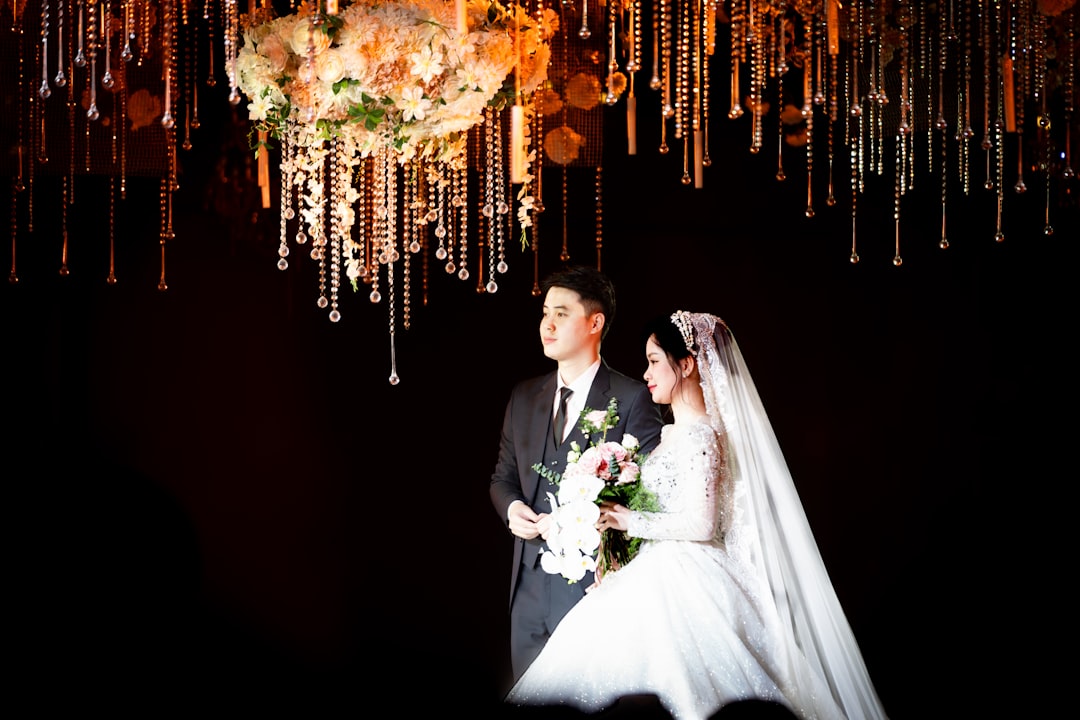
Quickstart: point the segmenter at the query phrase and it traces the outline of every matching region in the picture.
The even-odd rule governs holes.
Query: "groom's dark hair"
[[[603,312],[605,319],[601,339],[605,338],[611,327],[614,319],[616,308],[615,290],[613,282],[602,272],[592,266],[572,265],[550,274],[542,283],[542,293],[545,297],[548,290],[553,287],[563,288],[577,293],[587,313]]]

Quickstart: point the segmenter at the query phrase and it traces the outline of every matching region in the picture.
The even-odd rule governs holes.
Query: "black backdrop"
[[[45,704],[73,701],[76,707],[299,709],[311,717],[332,706],[344,714],[386,705],[495,711],[508,674],[506,602],[510,541],[486,497],[504,404],[514,380],[550,369],[537,341],[540,300],[532,296],[532,254],[512,248],[495,296],[433,271],[430,304],[414,310],[413,327],[398,333],[399,386],[390,386],[386,308],[346,292],[341,323],[317,308],[314,264],[295,251],[291,270],[277,271],[274,211],[249,221],[244,188],[214,179],[231,126],[224,110],[219,124],[205,120],[194,150],[184,155],[174,240],[166,248],[167,291],[160,293],[156,184],[135,177],[117,211],[117,285],[107,286],[107,235],[98,180],[78,179],[81,192],[69,211],[71,275],[61,278],[57,186],[38,178],[35,231],[18,230],[19,283],[2,288],[8,552],[18,684]],[[621,106],[606,119],[603,267],[618,284],[620,308],[603,355],[633,376],[645,368],[636,330],[652,314],[680,308],[717,312],[736,333],[785,451],[828,567],[884,703],[894,717],[948,716],[1052,701],[1055,678],[1035,652],[1069,624],[1057,619],[1055,575],[1044,573],[1027,540],[1058,538],[1056,525],[1027,522],[1054,507],[1063,472],[1050,460],[1071,411],[1063,374],[1077,231],[1076,207],[1052,211],[1056,233],[1044,236],[1039,188],[1005,199],[1006,242],[996,243],[992,194],[951,192],[949,250],[941,250],[938,181],[929,176],[905,198],[901,225],[903,265],[895,268],[890,183],[872,179],[859,209],[859,264],[848,262],[852,229],[846,189],[835,208],[825,207],[825,176],[816,176],[816,217],[805,218],[805,165],[797,150],[786,150],[787,181],[777,182],[775,153],[749,154],[747,120],[716,120],[704,189],[680,185],[681,157],[655,151],[656,124],[643,111],[638,156],[624,152]],[[593,263],[592,176],[575,176],[569,237],[573,262]],[[539,263],[542,275],[559,265],[558,175],[551,176]]]

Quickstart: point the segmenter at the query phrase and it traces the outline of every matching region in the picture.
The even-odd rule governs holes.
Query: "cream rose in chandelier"
[[[519,6],[474,0],[467,4],[468,33],[457,32],[455,4],[439,0],[407,0],[390,4],[364,1],[345,5],[337,16],[314,13],[306,3],[290,16],[268,19],[259,13],[249,18],[236,66],[238,88],[247,96],[249,117],[258,128],[278,137],[289,122],[315,122],[326,134],[349,137],[362,156],[391,146],[402,162],[418,155],[445,160],[461,151],[463,134],[482,121],[485,106],[504,106],[532,93],[547,77],[551,37],[557,26],[557,14],[546,8],[538,18]]]

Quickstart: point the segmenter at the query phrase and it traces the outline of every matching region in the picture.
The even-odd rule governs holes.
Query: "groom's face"
[[[543,307],[543,314],[540,325],[540,335],[546,356],[557,361],[562,361],[580,354],[591,353],[593,345],[600,336],[602,325],[602,315],[598,313],[588,314],[577,292],[559,287],[553,287],[548,290]]]

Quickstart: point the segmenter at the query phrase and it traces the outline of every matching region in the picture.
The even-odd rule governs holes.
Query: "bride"
[[[725,705],[743,700],[762,700],[782,705],[800,718],[885,718],[885,713],[871,682],[856,641],[828,577],[783,456],[734,337],[719,317],[680,311],[653,321],[645,328],[647,369],[644,375],[655,403],[670,405],[673,423],[665,426],[661,442],[641,468],[642,483],[658,496],[662,512],[637,512],[616,504],[603,505],[598,528],[621,530],[646,540],[635,559],[603,577],[560,623],[543,650],[504,698],[512,706],[565,706],[588,712],[604,710],[626,695],[652,695],[677,720],[707,719]]]

